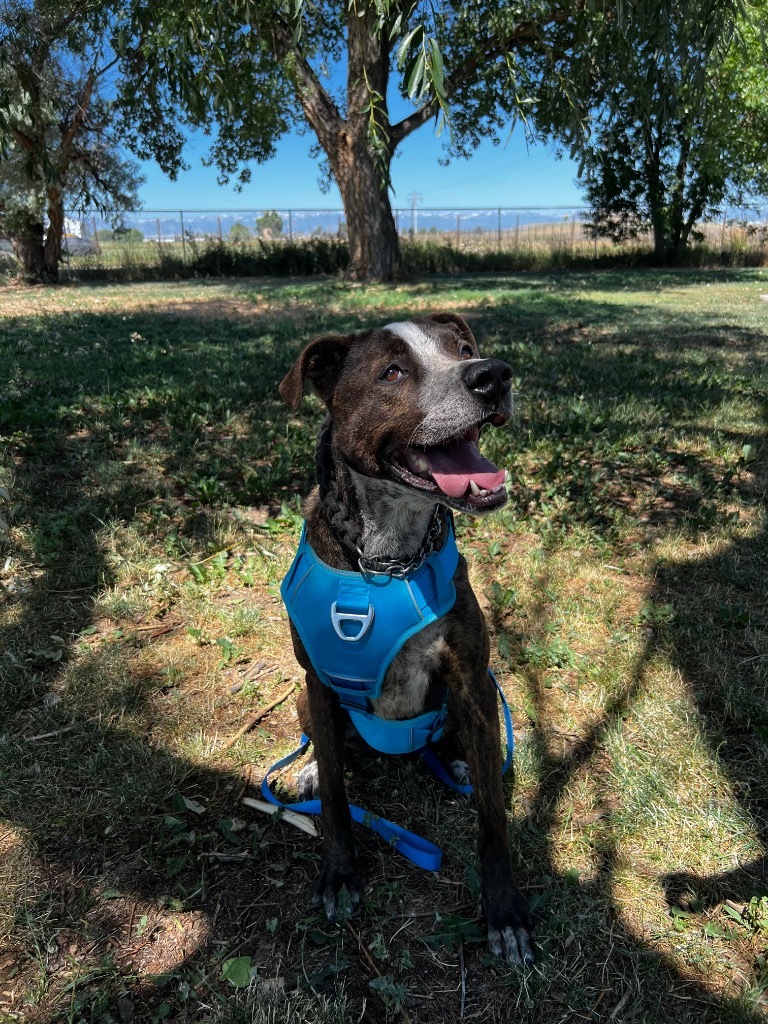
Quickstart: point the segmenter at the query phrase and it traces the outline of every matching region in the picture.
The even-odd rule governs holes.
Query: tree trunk
[[[389,280],[400,272],[399,242],[389,199],[390,166],[392,157],[391,128],[386,100],[389,74],[390,45],[386,29],[382,30],[374,4],[366,4],[362,10],[355,4],[349,4],[347,14],[348,67],[347,72],[347,131],[340,134],[337,164],[337,177],[347,220],[350,254],[348,276],[356,280]]]
[[[340,189],[346,218],[350,252],[348,275],[357,280],[389,280],[400,273],[399,243],[389,198],[389,169],[394,148],[386,101],[391,46],[387,29],[380,24],[376,5],[367,3],[359,7],[351,3],[347,9],[348,62],[345,118],[303,56],[295,50],[290,34],[278,25],[275,53],[280,60],[293,49],[294,59],[292,70],[303,111],[328,159],[333,176]]]
[[[668,256],[671,262],[675,263],[686,244],[688,231],[684,235],[685,221],[685,189],[691,141],[691,132],[692,126],[684,124],[681,128],[681,138],[670,205],[669,226],[670,239]]]
[[[15,254],[22,266],[23,276],[28,280],[41,283],[47,280],[46,271],[44,237],[44,230],[42,222],[28,214],[14,230],[11,241]]]
[[[347,145],[337,154],[338,168],[336,175],[342,197],[347,225],[350,255],[347,275],[354,280],[389,280],[399,275],[401,267],[399,241],[386,185],[381,175],[388,172],[372,152],[364,137],[357,144]]]
[[[664,212],[664,192],[661,176],[661,140],[658,134],[652,134],[651,130],[647,130],[645,136],[646,157],[645,166],[649,211],[653,235],[654,255],[654,264],[663,266],[667,259],[666,245],[666,226]]]
[[[61,257],[64,226],[64,216],[63,197],[59,189],[52,188],[48,189],[48,214],[49,226],[45,241],[45,251],[44,255],[46,278],[49,282],[57,282],[59,278],[59,265]]]

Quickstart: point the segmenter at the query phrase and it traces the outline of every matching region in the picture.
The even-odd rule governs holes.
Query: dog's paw
[[[469,771],[469,767],[466,761],[457,758],[448,762],[448,769],[453,780],[457,785],[466,786],[471,784]]]
[[[533,964],[535,960],[530,933],[523,927],[506,926],[500,929],[496,928],[488,928],[488,943],[491,954],[518,965],[524,964],[528,965]]]
[[[318,769],[317,763],[314,759],[310,761],[299,770],[296,777],[298,796],[299,801],[303,802],[319,798],[320,796]]]
[[[488,943],[491,954],[518,965],[529,965],[534,963],[535,957],[531,933],[532,924],[526,903],[521,894],[516,892],[512,908],[503,914],[486,913],[488,925]]]
[[[343,920],[357,909],[362,899],[362,884],[354,864],[342,868],[329,864],[323,864],[318,882],[317,881],[311,903],[315,906],[322,905],[329,921]]]

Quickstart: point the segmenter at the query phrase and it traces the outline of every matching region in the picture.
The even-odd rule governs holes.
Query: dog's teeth
[[[473,496],[478,496],[482,493],[481,490],[474,480],[471,479],[469,484],[471,492]]]
[[[430,469],[428,461],[420,455],[414,454],[412,457],[412,462],[417,471],[423,473],[428,473]]]

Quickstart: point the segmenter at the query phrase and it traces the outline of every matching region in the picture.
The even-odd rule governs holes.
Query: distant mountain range
[[[67,219],[66,230],[69,237],[90,238],[97,232],[133,229],[149,240],[170,241],[179,239],[183,234],[193,237],[277,237],[345,234],[345,217],[342,209],[301,209],[279,210],[253,209],[249,210],[199,211],[168,211],[138,210],[110,217],[96,214],[73,215]],[[399,208],[393,210],[400,233],[415,229],[418,234],[429,233],[510,231],[531,226],[588,220],[590,211],[585,207],[504,207],[480,209],[441,208]],[[768,208],[763,214],[728,208],[726,215],[728,220],[747,220],[753,223],[762,223],[768,215]]]

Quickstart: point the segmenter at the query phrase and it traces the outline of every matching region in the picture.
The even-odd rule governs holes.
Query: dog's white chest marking
[[[429,496],[405,490],[402,486],[391,481],[366,477],[350,469],[363,523],[362,548],[367,557],[383,557],[402,558],[405,562],[415,555],[428,531],[434,510],[434,502]]]
[[[423,629],[410,639],[394,659],[384,678],[381,696],[372,702],[374,712],[380,717],[391,720],[415,717],[425,711],[425,701],[431,678],[438,669],[447,646],[444,636],[444,622],[438,620]]]

